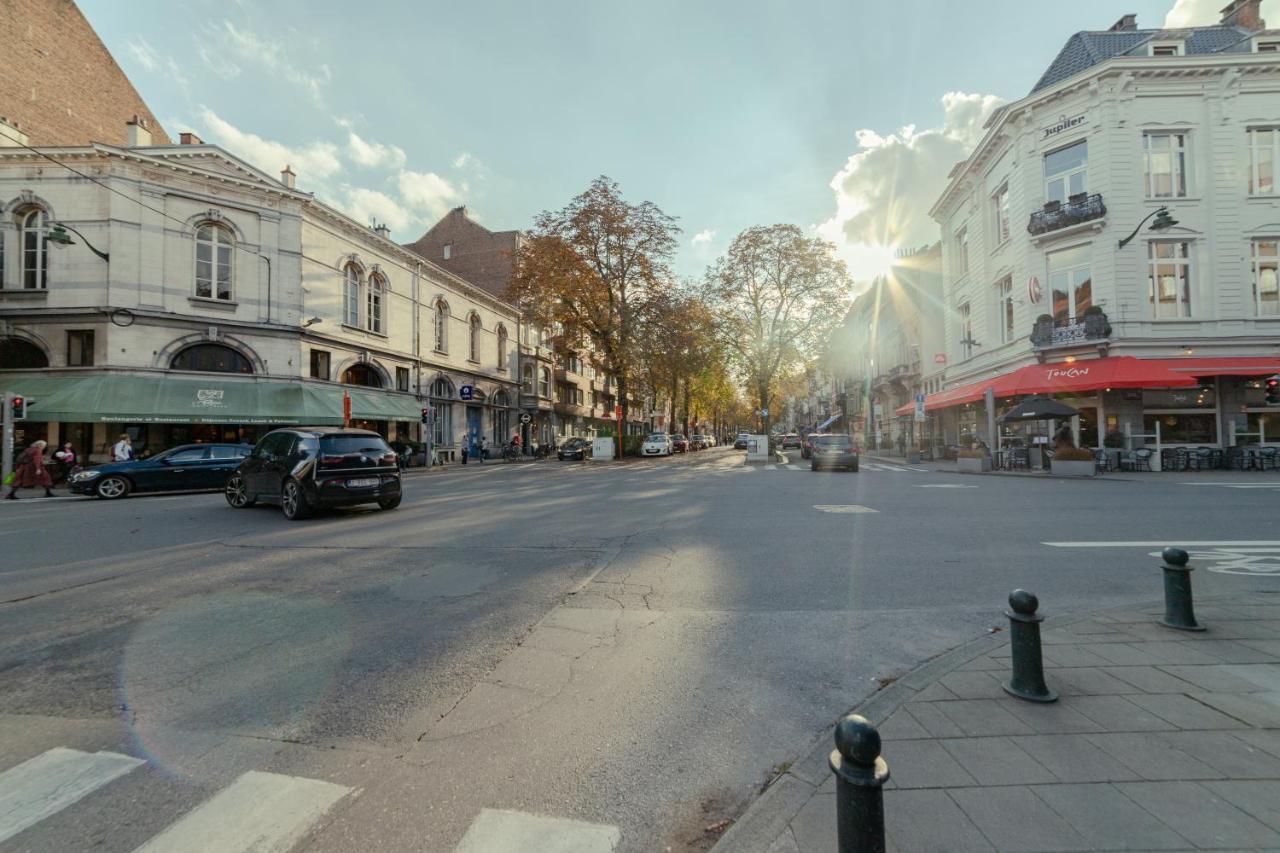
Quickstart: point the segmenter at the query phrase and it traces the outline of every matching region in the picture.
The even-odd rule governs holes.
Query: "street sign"
[[[459,398],[464,401],[471,401],[474,397],[474,385],[462,385],[459,389]]]
[[[922,392],[915,395],[915,403],[914,420],[918,422],[923,422],[925,419],[925,396]]]
[[[522,412],[519,416],[519,422],[526,425],[532,423],[532,415],[527,412]]]
[[[769,411],[767,408],[763,408],[762,410],[761,408],[761,416],[766,417],[770,416],[769,415]]]

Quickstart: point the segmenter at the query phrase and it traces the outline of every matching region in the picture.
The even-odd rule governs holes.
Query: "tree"
[[[586,336],[600,365],[616,379],[619,403],[626,423],[642,319],[651,301],[670,287],[669,262],[676,248],[679,231],[673,219],[651,202],[629,203],[622,196],[617,183],[602,175],[562,210],[541,212],[519,248],[510,295],[533,321],[562,331],[569,338]]]
[[[707,306],[689,290],[658,293],[644,312],[641,351],[647,381],[656,404],[664,392],[670,408],[672,432],[679,421],[680,403],[683,398],[684,432],[688,434],[692,378],[718,357],[715,333],[715,317]]]
[[[716,304],[721,338],[760,409],[768,412],[779,378],[799,368],[808,354],[817,352],[826,335],[843,317],[852,299],[852,285],[844,263],[835,257],[833,245],[817,237],[807,237],[794,224],[751,227],[737,236],[722,257],[708,270],[706,284],[711,304]],[[764,416],[764,430],[769,431],[769,415]]]

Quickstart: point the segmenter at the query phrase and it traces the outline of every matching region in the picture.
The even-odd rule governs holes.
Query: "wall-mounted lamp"
[[[312,317],[303,324],[303,329],[308,328],[316,324],[323,322],[322,318],[318,317]]]

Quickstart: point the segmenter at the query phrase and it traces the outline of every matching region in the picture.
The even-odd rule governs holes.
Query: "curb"
[[[1090,477],[1054,477],[1046,473],[1042,475],[1026,474],[995,470],[978,474],[938,468],[926,468],[929,473],[966,476],[993,476],[1062,482],[1117,482],[1134,483],[1142,481],[1128,478],[1109,476],[1105,475]],[[870,461],[907,467],[910,465],[905,460],[893,457],[883,457],[864,454],[864,458]],[[921,462],[921,466],[928,464]]]

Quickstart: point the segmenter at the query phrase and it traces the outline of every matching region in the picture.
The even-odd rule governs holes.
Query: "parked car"
[[[670,435],[659,433],[655,433],[648,436],[642,444],[641,453],[642,456],[667,456],[673,453]]]
[[[745,433],[739,433],[734,441],[733,448],[736,450],[747,450],[749,439],[749,434]]]
[[[226,482],[225,493],[228,504],[237,509],[251,506],[259,501],[280,505],[284,516],[291,520],[303,519],[319,508],[375,503],[384,510],[395,509],[402,501],[401,477],[395,452],[378,433],[366,430],[334,427],[299,427],[272,431],[262,438]]]
[[[704,436],[706,440],[706,447],[711,448],[716,447],[718,443],[714,434],[708,434]]]
[[[799,433],[788,433],[783,435],[782,445],[783,449],[792,448],[799,448],[801,443]]]
[[[95,496],[105,499],[119,499],[136,492],[217,490],[223,487],[227,479],[252,448],[246,444],[219,444],[183,445],[169,449],[146,459],[100,465],[77,472],[68,478],[69,490],[75,494]]]
[[[843,468],[857,473],[859,465],[859,455],[850,436],[843,434],[818,434],[810,437],[811,451],[811,470],[816,471],[822,468]]]
[[[689,445],[691,450],[700,450],[705,449],[709,446],[707,436],[699,434],[696,434],[689,437]]]
[[[670,434],[672,452],[685,452],[689,450],[688,441],[683,434]]]
[[[561,461],[571,460],[584,461],[592,456],[593,444],[586,439],[581,437],[571,437],[557,447],[557,459]]]

